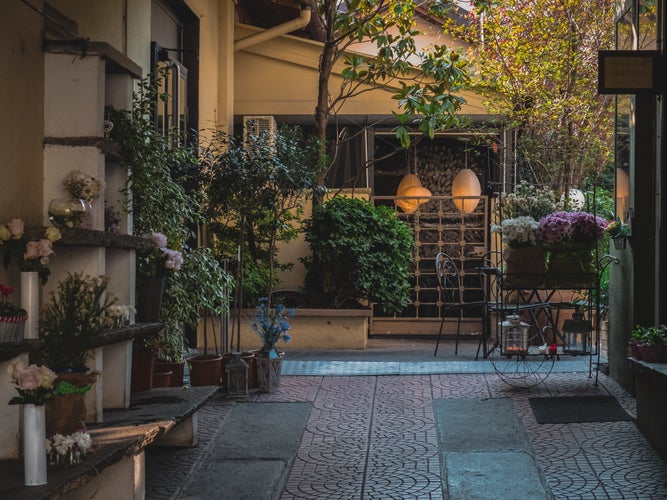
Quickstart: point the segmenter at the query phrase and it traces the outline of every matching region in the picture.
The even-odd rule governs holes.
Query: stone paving
[[[284,375],[279,391],[271,394],[252,394],[250,401],[311,402],[313,408],[281,499],[438,499],[449,498],[443,491],[432,400],[440,398],[510,398],[528,434],[536,456],[556,499],[667,499],[667,466],[653,450],[632,421],[568,424],[537,424],[528,401],[528,397],[613,394],[630,415],[635,416],[635,400],[601,373],[597,386],[587,371],[564,372],[555,369],[541,385],[526,389],[517,389],[509,386],[490,370],[488,360],[474,363],[477,373],[447,373],[400,375],[362,375],[358,366],[351,364],[354,375]],[[224,419],[235,403],[220,394],[202,409],[199,430],[199,445],[195,448],[175,450],[157,449],[147,451],[147,499],[178,499],[180,487],[191,469],[199,464],[213,435],[224,430]],[[498,499],[494,492],[480,492],[478,498]],[[331,361],[316,362],[326,372]],[[308,372],[306,364],[291,369]],[[224,492],[224,478],[220,479],[220,489]]]

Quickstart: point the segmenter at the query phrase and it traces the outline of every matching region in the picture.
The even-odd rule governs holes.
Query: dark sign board
[[[621,50],[617,51],[598,51],[598,94],[663,94],[663,58],[658,51],[630,51]]]

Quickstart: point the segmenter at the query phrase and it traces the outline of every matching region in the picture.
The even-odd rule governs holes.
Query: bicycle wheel
[[[489,353],[489,358],[497,374],[504,382],[513,387],[520,388],[526,388],[533,387],[544,381],[552,371],[555,359],[552,357],[540,352],[540,346],[529,346],[527,353],[519,354],[511,354],[501,353],[501,346],[495,346]]]

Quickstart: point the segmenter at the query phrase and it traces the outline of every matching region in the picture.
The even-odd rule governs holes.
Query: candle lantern
[[[233,358],[227,363],[227,379],[228,397],[239,397],[248,396],[248,365],[242,358],[242,354],[239,352],[232,353]]]
[[[508,315],[505,321],[501,322],[502,336],[502,352],[507,356],[515,354],[526,354],[528,351],[528,341],[530,325],[521,321],[519,315]]]
[[[585,320],[582,312],[575,311],[571,319],[568,319],[563,322],[562,332],[564,341],[564,351],[569,353],[578,354],[588,354],[590,347],[590,341],[592,330],[592,326],[591,321]]]

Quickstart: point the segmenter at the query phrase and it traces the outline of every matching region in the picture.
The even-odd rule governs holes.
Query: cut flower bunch
[[[294,309],[285,308],[283,304],[279,304],[273,308],[269,307],[267,298],[261,298],[260,303],[257,307],[257,313],[254,321],[252,325],[253,330],[258,333],[263,343],[263,350],[270,353],[274,350],[276,342],[281,339],[285,342],[289,342],[291,338],[288,332],[291,326],[286,318],[294,316]]]
[[[9,223],[0,226],[0,249],[4,246],[5,250],[3,261],[6,270],[14,257],[21,272],[38,272],[42,283],[46,283],[50,274],[48,267],[50,256],[54,255],[53,243],[63,237],[57,227],[47,227],[41,239],[37,240],[30,240],[23,244],[25,229],[23,219],[12,219]]]
[[[16,360],[8,365],[8,371],[17,391],[20,395],[13,398],[9,401],[9,405],[20,404],[25,404],[44,405],[46,401],[51,400],[54,396],[54,387],[53,383],[56,378],[56,374],[46,366],[28,365],[24,362],[20,360]]]
[[[95,178],[95,177],[84,173],[79,170],[73,170],[63,179],[63,186],[70,196],[90,202],[98,197],[103,189],[106,187],[104,182]]]

